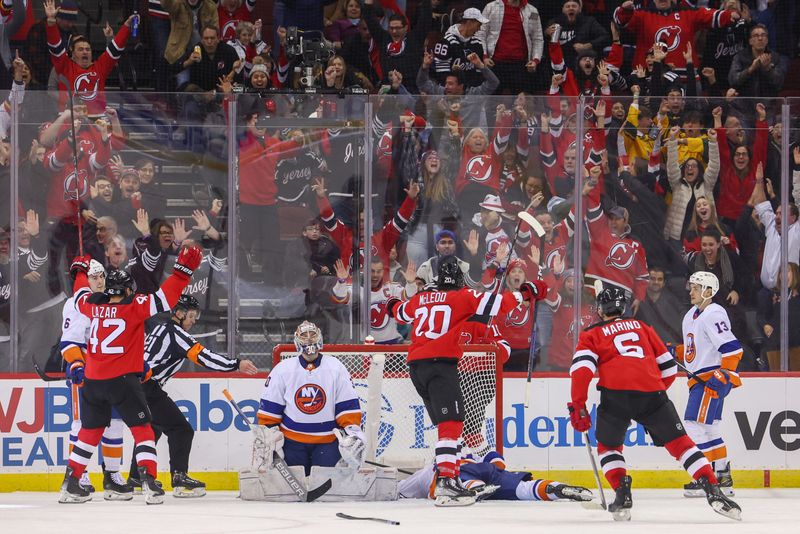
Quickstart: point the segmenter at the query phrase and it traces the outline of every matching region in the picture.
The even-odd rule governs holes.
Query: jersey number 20
[[[417,327],[414,334],[418,337],[423,336],[429,339],[435,339],[448,332],[451,318],[451,309],[449,305],[435,305],[430,308],[422,307],[416,309],[415,314],[415,318],[417,322]]]
[[[104,330],[113,328],[113,330],[103,337],[102,342],[98,338],[98,330],[101,326],[101,319],[97,318],[93,318],[91,324],[89,341],[91,348],[91,352],[95,354],[99,353],[105,355],[124,354],[124,347],[120,346],[114,346],[113,343],[125,330],[126,324],[124,320],[119,318],[108,318],[102,319],[102,327]],[[97,349],[98,341],[100,345],[100,350]]]
[[[628,332],[615,336],[613,341],[616,348],[621,356],[637,358],[644,358],[645,354],[643,348],[636,343],[640,341],[640,338],[638,334],[634,332]]]

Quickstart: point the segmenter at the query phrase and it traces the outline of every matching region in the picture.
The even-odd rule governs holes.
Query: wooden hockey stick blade
[[[361,517],[353,516],[340,512],[336,513],[336,517],[343,518],[341,519],[355,520],[372,521],[386,524],[391,525],[400,525],[400,522],[392,520],[380,518],[368,517]]]
[[[521,220],[527,223],[540,238],[545,235],[545,230],[536,218],[527,211],[520,211],[517,215]]]
[[[366,460],[364,460],[364,463],[375,466],[385,468],[392,468],[392,466],[372,461]],[[410,475],[413,475],[414,473],[415,472],[407,470],[400,468],[394,468],[398,471],[397,472]]]
[[[601,280],[596,279],[594,283],[594,286],[595,296],[598,296],[603,290],[603,284]]]

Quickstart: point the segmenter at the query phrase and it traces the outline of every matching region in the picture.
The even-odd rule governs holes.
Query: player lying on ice
[[[478,499],[538,501],[555,501],[559,500],[590,501],[594,498],[592,492],[584,487],[568,485],[557,481],[541,479],[534,479],[531,473],[506,471],[504,458],[494,450],[482,457],[468,455],[462,459],[459,476],[464,486],[476,492]],[[399,483],[398,487],[400,498],[427,498],[434,499],[435,479],[436,472],[433,465],[427,465]]]
[[[397,499],[397,478],[395,469],[363,467],[365,440],[361,427],[361,408],[348,371],[338,359],[322,354],[323,338],[320,329],[312,323],[305,321],[295,331],[295,346],[300,355],[277,363],[268,377],[258,411],[258,425],[254,425],[253,468],[240,471],[240,491],[242,500],[295,501],[299,498],[273,464],[274,455],[281,456],[298,482],[308,479],[308,487],[315,488],[330,479],[333,487],[319,500],[336,501],[376,501]]]

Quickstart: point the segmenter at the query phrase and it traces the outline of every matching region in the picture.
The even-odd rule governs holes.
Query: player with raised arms
[[[68,390],[70,392],[73,418],[70,433],[70,444],[76,442],[81,428],[81,394],[85,373],[85,353],[91,325],[89,318],[80,313],[75,306],[76,294],[65,301],[62,311],[62,333],[59,346],[65,365]],[[104,430],[101,441],[104,500],[130,500],[133,496],[133,488],[127,484],[120,473],[123,444],[123,422],[116,410],[112,410],[111,422]],[[92,258],[87,275],[89,287],[92,293],[102,293],[106,287],[106,271],[101,263]],[[79,484],[90,492],[95,490],[89,481],[88,471],[84,471]]]
[[[314,324],[305,320],[296,328],[294,340],[298,356],[281,361],[271,371],[265,385],[257,415],[259,424],[250,426],[254,433],[253,454],[253,469],[240,471],[240,493],[243,500],[297,501],[296,494],[273,465],[275,454],[283,458],[297,481],[310,477],[309,486],[314,487],[329,479],[333,485],[321,500],[395,500],[397,496],[396,470],[387,477],[385,471],[363,467],[366,440],[361,428],[362,411],[349,372],[339,359],[324,354],[322,331]]]
[[[732,496],[734,491],[726,447],[721,434],[721,420],[724,400],[733,387],[739,387],[742,383],[736,370],[743,353],[741,342],[731,332],[731,322],[725,309],[712,301],[719,288],[719,279],[711,272],[699,271],[692,274],[689,279],[689,293],[692,307],[683,318],[682,328],[685,366],[691,374],[688,383],[690,390],[684,420],[686,431],[713,466],[721,488],[725,495]],[[703,497],[703,489],[695,481],[684,486],[684,495],[688,497]]]
[[[534,301],[544,297],[547,288],[543,282],[525,283],[516,291],[502,294],[484,293],[465,288],[463,273],[454,258],[445,258],[439,265],[436,287],[418,294],[404,302],[392,298],[387,304],[388,312],[400,322],[413,323],[411,345],[408,357],[411,380],[424,403],[429,417],[437,427],[438,437],[435,449],[437,474],[434,491],[437,506],[465,506],[476,502],[476,493],[462,485],[458,470],[459,442],[464,426],[465,404],[459,381],[457,364],[463,350],[459,344],[463,324],[475,314],[490,316],[511,311],[523,301]]]
[[[155,294],[135,294],[133,278],[125,271],[115,271],[107,276],[105,293],[92,294],[88,286],[87,273],[90,266],[90,256],[80,256],[74,259],[70,271],[75,277],[75,308],[91,320],[90,333],[86,356],[85,378],[82,395],[81,429],[71,451],[59,500],[62,503],[82,503],[91,499],[91,494],[78,482],[111,420],[112,408],[116,408],[122,419],[130,429],[135,443],[134,450],[147,504],[163,504],[164,490],[156,484],[157,460],[153,430],[150,424],[151,418],[140,380],[144,370],[144,321],[156,314],[170,310],[177,302],[202,258],[202,252],[195,247],[181,249],[172,274]]]
[[[581,333],[570,370],[572,401],[568,405],[572,426],[580,432],[588,432],[591,426],[591,417],[586,408],[588,388],[596,370],[599,374],[600,403],[597,410],[596,438],[598,455],[603,473],[616,494],[608,509],[617,521],[630,521],[632,479],[627,473],[627,466],[622,452],[624,440],[631,420],[643,425],[656,446],[663,446],[701,486],[711,507],[718,513],[733,519],[740,519],[741,508],[722,493],[711,465],[686,433],[674,405],[665,393],[677,375],[677,364],[653,329],[641,320],[622,318],[626,305],[625,290],[609,286],[597,293],[598,313],[602,320],[586,329]]]

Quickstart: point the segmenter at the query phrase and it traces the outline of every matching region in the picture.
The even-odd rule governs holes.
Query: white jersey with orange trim
[[[721,367],[730,373],[732,385],[737,386],[741,384],[738,374],[736,370],[743,353],[741,342],[734,336],[731,330],[731,323],[727,313],[723,307],[715,303],[711,303],[702,311],[695,306],[690,309],[683,318],[682,326],[684,349],[684,362],[687,369],[703,378],[710,376],[714,370]],[[689,388],[696,382],[690,379]]]
[[[303,443],[330,443],[336,440],[334,428],[361,424],[362,414],[358,397],[353,386],[349,372],[339,360],[321,353],[314,361],[309,363],[301,355],[279,362],[269,374],[261,398],[258,413],[258,424],[270,426],[278,425],[286,438]]]
[[[75,305],[75,295],[65,301],[62,310],[62,333],[59,346],[60,351],[64,360],[68,365],[77,360],[85,361],[85,352],[91,324],[91,320],[80,312]]]

